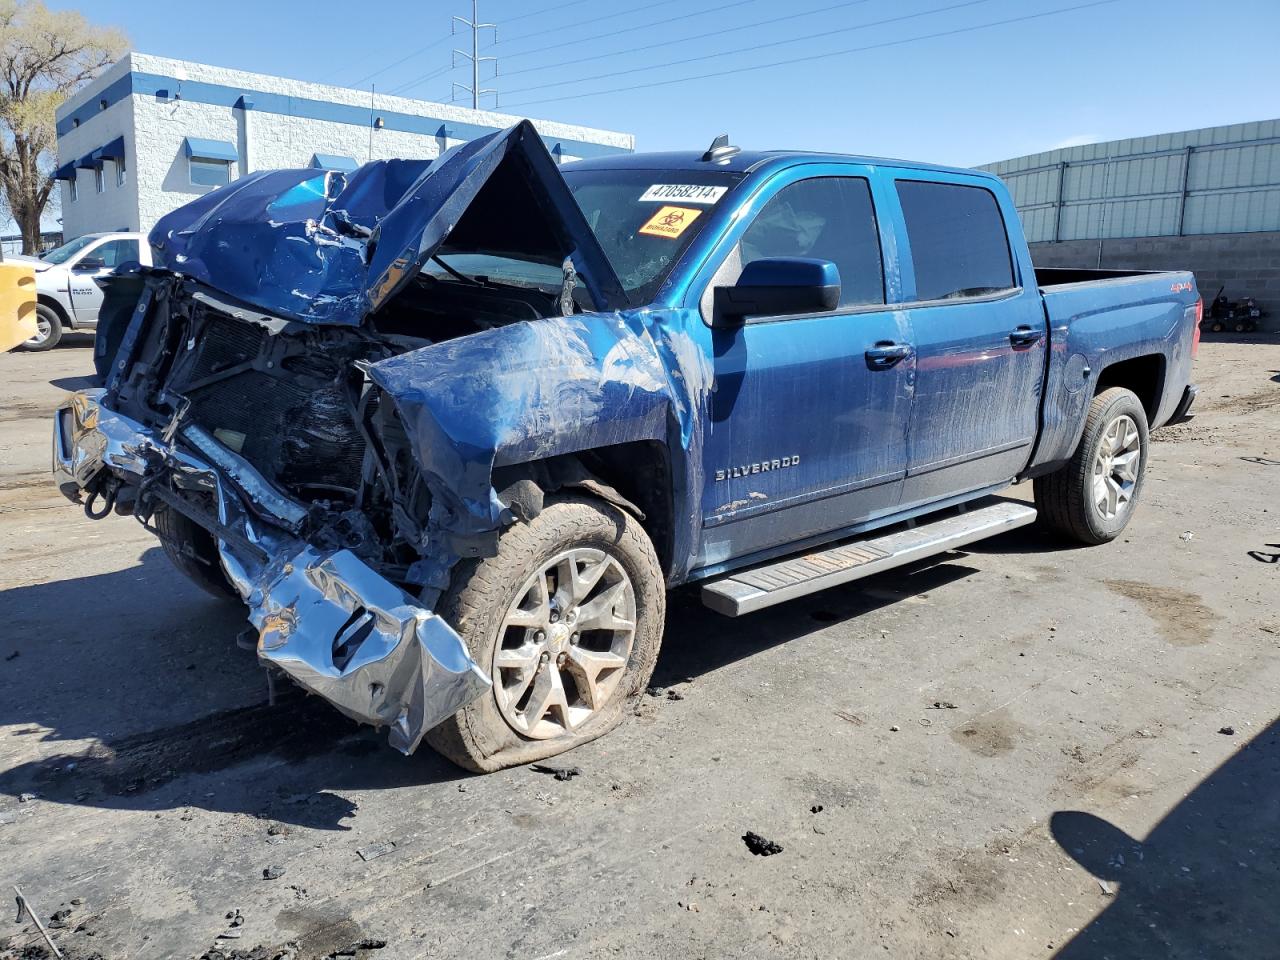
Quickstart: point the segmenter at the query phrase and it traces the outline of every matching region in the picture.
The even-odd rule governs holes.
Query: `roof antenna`
[[[741,152],[740,148],[730,144],[727,132],[718,136],[714,139],[710,147],[699,159],[703,162],[724,162]]]

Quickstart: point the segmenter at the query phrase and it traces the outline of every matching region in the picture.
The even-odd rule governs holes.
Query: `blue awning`
[[[359,164],[351,157],[321,153],[314,153],[310,164],[312,168],[349,172],[358,168]]]
[[[73,161],[58,167],[54,174],[54,180],[72,181],[76,179],[76,163]]]
[[[116,160],[122,160],[125,156],[124,138],[122,136],[115,139],[104,146],[94,151],[92,155],[95,160],[100,161],[105,159]]]
[[[85,155],[75,162],[76,167],[84,169],[96,169],[101,167],[101,161],[96,159],[93,153]]]
[[[233,162],[239,159],[235,145],[229,142],[191,137],[185,137],[184,142],[184,149],[187,157],[192,158]]]

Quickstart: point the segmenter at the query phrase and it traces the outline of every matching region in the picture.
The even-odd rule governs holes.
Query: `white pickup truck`
[[[37,300],[36,314],[37,334],[22,345],[23,349],[34,351],[49,350],[57,344],[66,330],[94,330],[103,300],[103,291],[95,280],[110,273],[125,263],[137,262],[151,266],[151,249],[144,234],[125,232],[85,234],[50,251],[40,257],[10,256],[8,260],[30,263],[35,271]]]

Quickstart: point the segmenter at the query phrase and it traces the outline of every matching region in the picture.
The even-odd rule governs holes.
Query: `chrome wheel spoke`
[[[610,652],[589,651],[579,645],[569,648],[565,669],[573,678],[580,694],[588,706],[593,710],[603,706],[627,663],[627,658]]]
[[[557,715],[554,721],[565,729],[569,729],[569,707],[560,671],[548,663],[534,677],[528,703],[523,711],[527,727],[531,730],[541,721],[548,718],[548,714],[553,712]]]
[[[580,608],[577,625],[580,630],[631,630],[635,625],[628,619],[616,616],[616,608],[630,584],[626,581],[619,581],[606,589]]]
[[[1137,470],[1140,454],[1137,450],[1117,456],[1113,461],[1113,475],[1117,476],[1126,481],[1135,482],[1137,478]]]
[[[572,554],[558,564],[559,584],[557,598],[564,607],[580,605],[590,594],[611,564],[610,558],[602,555],[599,559]]]
[[[508,613],[505,625],[511,627],[544,627],[549,624],[550,597],[545,576],[538,575],[528,586]]]

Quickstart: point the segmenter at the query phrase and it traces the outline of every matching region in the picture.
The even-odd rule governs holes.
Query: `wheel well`
[[[63,307],[56,299],[44,294],[37,294],[37,304],[49,307],[58,317],[61,323],[65,326],[70,326],[70,319]]]
[[[636,441],[582,451],[567,455],[501,468],[494,474],[494,486],[500,491],[517,492],[510,485],[522,478],[531,479],[547,494],[563,486],[592,486],[580,481],[588,478],[613,490],[605,492],[595,487],[595,493],[625,509],[632,506],[643,514],[640,522],[653,544],[664,572],[670,573],[673,553],[674,514],[670,459],[667,448],[657,441]]]
[[[1150,423],[1154,423],[1163,389],[1165,373],[1165,358],[1159,354],[1138,357],[1118,362],[1104,368],[1100,373],[1095,394],[1111,387],[1120,387],[1132,391],[1141,401]]]

